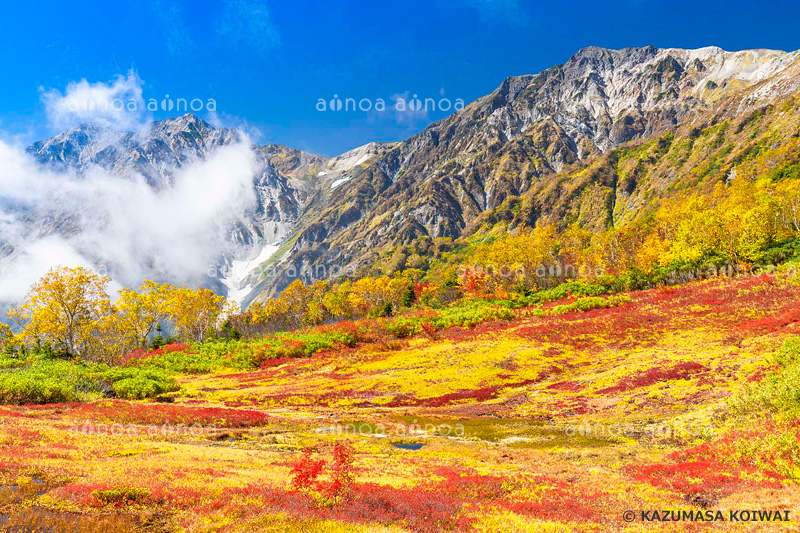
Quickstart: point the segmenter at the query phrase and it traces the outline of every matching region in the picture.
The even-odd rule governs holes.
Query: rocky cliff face
[[[257,161],[253,184],[257,201],[251,210],[239,214],[226,231],[240,251],[220,259],[237,273],[223,282],[244,304],[279,291],[298,276],[306,281],[373,263],[382,251],[416,242],[421,237],[457,237],[473,231],[481,217],[500,208],[507,200],[523,196],[530,199],[527,209],[514,215],[519,223],[533,224],[541,216],[560,216],[598,229],[639,208],[653,189],[617,172],[615,148],[671,132],[692,131],[719,115],[742,116],[800,89],[800,53],[763,50],[728,52],[712,47],[695,50],[644,48],[613,50],[592,47],[581,50],[567,61],[537,74],[508,78],[493,92],[401,143],[372,143],[330,159],[276,145],[254,146]],[[156,123],[145,132],[123,133],[82,126],[32,146],[28,150],[41,164],[84,171],[96,165],[116,174],[139,173],[155,190],[169,187],[175,172],[193,161],[206,159],[216,148],[240,141],[237,131],[213,128],[192,115]],[[658,187],[666,186],[670,172],[665,169]]]

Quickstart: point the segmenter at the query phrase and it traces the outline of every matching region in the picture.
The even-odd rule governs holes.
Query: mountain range
[[[799,110],[794,97],[800,89],[800,51],[748,50],[729,53],[713,46],[694,50],[647,47],[619,49],[583,48],[566,62],[536,74],[506,78],[495,91],[399,143],[371,143],[330,159],[279,145],[251,146],[256,158],[252,183],[256,202],[224,224],[226,247],[219,252],[219,273],[207,281],[244,305],[276,294],[298,276],[308,282],[340,272],[384,272],[417,266],[437,243],[475,234],[499,219],[512,228],[545,219],[564,225],[576,222],[595,231],[644,215],[659,197],[726,177],[759,131],[780,125],[777,136],[797,136]],[[143,132],[118,132],[84,124],[29,147],[27,151],[41,166],[84,173],[98,167],[113,175],[139,175],[156,191],[170,188],[176,172],[194,162],[208,159],[218,148],[244,140],[237,130],[213,127],[193,115],[153,123]],[[77,229],[65,218],[42,220],[37,233],[68,233]],[[631,157],[633,148],[655,142],[655,148]],[[693,142],[706,136],[714,137],[709,143]]]

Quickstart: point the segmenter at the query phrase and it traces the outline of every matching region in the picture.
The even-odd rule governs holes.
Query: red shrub
[[[316,461],[312,457],[313,451],[309,449],[304,450],[303,454],[291,471],[292,476],[291,489],[319,495],[324,505],[337,505],[350,499],[354,479],[352,471],[352,466],[354,458],[354,451],[351,446],[344,444],[336,444],[333,450],[333,462],[328,473],[330,478],[329,482],[323,482],[318,478],[324,473],[326,461],[321,459]]]
[[[330,473],[332,479],[329,485],[325,488],[324,493],[325,497],[332,503],[339,503],[350,498],[354,477],[352,472],[352,468],[354,457],[354,451],[351,446],[343,444],[338,444],[334,447],[333,456],[333,462]]]
[[[490,282],[490,277],[485,273],[479,270],[471,268],[467,268],[461,280],[461,286],[468,296],[476,298],[484,297],[493,293]]]
[[[668,462],[649,465],[628,467],[628,472],[636,479],[658,487],[669,489],[682,494],[692,501],[699,495],[701,502],[714,503],[719,499],[744,489],[756,487],[779,488],[784,477],[775,471],[758,468],[752,460],[742,456],[738,451],[737,442],[741,440],[751,440],[758,437],[758,433],[754,431],[731,433],[720,439],[671,453]],[[765,421],[766,427],[761,431],[774,432],[774,426],[769,421]],[[766,464],[776,458],[764,457]]]
[[[325,460],[312,460],[313,449],[305,449],[302,456],[293,467],[291,471],[292,478],[291,487],[294,490],[320,490],[322,484],[318,480],[319,475],[322,474],[325,464]]]
[[[413,289],[415,296],[415,301],[421,301],[423,296],[424,295],[432,290],[433,288],[431,284],[423,282],[415,282]]]
[[[419,323],[421,328],[422,328],[423,332],[429,339],[433,340],[437,340],[436,329],[432,322],[427,321]]]

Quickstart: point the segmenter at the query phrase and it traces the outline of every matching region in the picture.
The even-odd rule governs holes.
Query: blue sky
[[[78,120],[68,114],[55,116],[48,102],[80,87],[74,83],[86,80],[89,88],[116,82],[126,90],[141,87],[141,100],[172,98],[215,100],[215,112],[210,117],[205,108],[197,114],[223,124],[247,127],[259,143],[274,142],[330,156],[373,140],[402,140],[449,113],[443,111],[407,113],[391,112],[395,98],[428,98],[470,101],[490,92],[507,76],[534,73],[566,60],[580,47],[594,45],[614,48],[648,45],[691,48],[714,45],[730,50],[759,48],[800,49],[800,2],[789,0],[756,3],[737,0],[670,1],[640,0],[605,1],[437,0],[394,2],[327,2],[259,0],[98,2],[74,1],[6,3],[0,23],[0,73],[0,132],[22,143],[44,137]],[[329,101],[335,97],[386,101],[389,112],[317,111],[318,98]],[[157,119],[176,114],[158,110],[149,114]]]

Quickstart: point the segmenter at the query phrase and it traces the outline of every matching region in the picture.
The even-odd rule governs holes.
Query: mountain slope
[[[263,281],[261,291],[268,296],[291,282],[293,272],[360,268],[373,264],[380,252],[394,246],[414,247],[420,237],[457,237],[474,230],[483,213],[496,209],[506,201],[524,194],[535,199],[517,221],[531,225],[540,217],[557,215],[579,221],[596,230],[614,222],[618,184],[622,180],[608,158],[616,147],[688,128],[686,135],[717,112],[731,116],[746,114],[797,91],[799,54],[767,50],[726,52],[714,47],[695,50],[643,48],[612,50],[584,48],[566,62],[535,75],[508,78],[493,92],[395,147],[366,169],[355,169],[353,179],[341,187],[340,193],[325,204],[311,202],[301,218],[301,225],[277,275]],[[622,210],[634,212],[653,191],[641,186],[636,193],[627,189],[618,195],[634,197]],[[634,179],[628,179],[624,187],[636,189]]]

